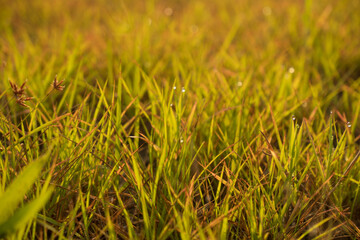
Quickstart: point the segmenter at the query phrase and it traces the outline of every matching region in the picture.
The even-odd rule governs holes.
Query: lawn
[[[156,0],[141,1],[119,0],[31,0],[0,0],[0,238],[9,239],[160,239],[360,239],[360,64],[360,2],[356,0],[300,0],[288,1],[216,0],[212,1]]]

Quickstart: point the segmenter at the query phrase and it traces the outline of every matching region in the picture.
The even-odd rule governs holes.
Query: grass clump
[[[6,216],[17,216],[15,231],[3,233],[9,238],[50,239],[332,239],[356,239],[360,237],[359,154],[360,127],[358,122],[360,110],[359,31],[359,3],[355,1],[234,1],[151,1],[130,3],[126,1],[15,1],[2,4],[0,11],[0,57],[2,61],[0,71],[0,114],[1,196],[24,175],[18,176],[47,155],[42,172],[28,178],[26,191],[19,192],[17,199],[23,213],[36,203],[28,217],[12,212]]]

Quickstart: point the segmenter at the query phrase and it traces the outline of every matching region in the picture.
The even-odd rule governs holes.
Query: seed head
[[[24,103],[27,101],[29,101],[33,99],[32,97],[28,97],[22,96],[18,98],[17,98],[16,102],[20,105],[24,107],[30,107]]]
[[[34,98],[30,97],[28,97],[25,95],[25,91],[26,87],[25,87],[27,80],[25,80],[25,82],[19,87],[14,83],[10,81],[9,81],[13,94],[15,95],[17,104],[18,104],[24,107],[30,107],[24,103]]]
[[[55,89],[59,91],[63,91],[63,90],[65,87],[65,85],[61,85],[63,86],[60,85],[65,81],[63,80],[59,81],[57,80],[57,76],[55,76],[55,78],[52,84],[53,89]]]
[[[10,81],[9,82],[12,89],[12,91],[16,98],[21,98],[24,94],[25,89],[26,89],[25,85],[27,81],[27,80],[19,87],[14,83]]]

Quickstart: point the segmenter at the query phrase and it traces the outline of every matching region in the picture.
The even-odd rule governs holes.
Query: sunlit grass
[[[360,33],[360,3],[356,1],[231,1],[146,1],[142,2],[118,1],[0,1],[0,103],[0,155],[0,200],[13,183],[26,182],[20,173],[27,166],[45,159],[45,166],[36,179],[29,178],[28,186],[18,193],[5,219],[17,219],[8,230],[0,233],[14,239],[248,239],[360,239],[359,196],[360,185],[358,156],[360,136],[359,118],[360,110],[360,51],[358,37]],[[36,204],[31,213],[23,214],[32,205]],[[44,203],[52,190],[52,196]]]

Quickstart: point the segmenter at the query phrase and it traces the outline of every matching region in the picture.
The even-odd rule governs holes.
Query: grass
[[[334,1],[253,1],[247,0],[189,1],[76,1],[8,1],[0,0],[0,116],[0,217],[0,235],[9,239],[279,239],[360,239],[360,166],[359,159],[360,127],[358,122],[360,111],[360,51],[359,44],[360,4],[354,0]]]

